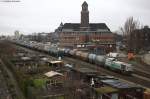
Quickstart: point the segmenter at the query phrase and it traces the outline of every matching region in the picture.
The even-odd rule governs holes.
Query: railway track
[[[146,71],[136,68],[134,70],[134,74],[142,76],[150,79],[150,73]]]
[[[138,84],[144,87],[149,88],[150,88],[150,82],[149,73],[138,72],[141,70],[137,70],[132,76],[128,76],[120,74],[117,72],[111,71],[101,67],[94,65],[96,64],[91,64],[78,59],[68,57],[64,57],[63,59],[65,63],[71,63],[75,64],[78,68],[86,68],[84,67],[88,68],[98,71],[100,75],[108,75],[116,77],[120,79],[126,80],[127,81],[132,82],[136,84]],[[18,47],[31,52],[43,54],[52,58],[53,59],[55,58],[51,56],[43,53],[39,52],[26,48],[16,45]]]
[[[138,63],[134,64],[133,65],[136,71],[139,71],[147,73],[147,74],[150,73],[150,66],[146,66],[141,64],[136,64]]]
[[[134,73],[142,76],[150,78],[150,66],[149,65],[145,65],[138,63],[134,62],[130,62],[134,67]],[[127,62],[129,61],[125,59],[121,59],[121,61]]]
[[[145,87],[150,88],[150,79],[145,77],[139,76],[141,75],[136,75],[134,74],[131,76],[122,75],[116,72],[108,70],[104,68],[96,66],[96,65],[81,61],[82,60],[74,59],[69,57],[65,57],[64,60],[69,61],[71,63],[75,63],[73,64],[77,65],[77,67],[81,68],[86,67],[91,69],[96,70],[100,73],[99,74],[105,75],[109,75],[122,79],[126,80],[130,82],[134,82],[133,83],[141,85]]]

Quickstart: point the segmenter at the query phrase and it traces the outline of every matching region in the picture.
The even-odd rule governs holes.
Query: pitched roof
[[[105,23],[90,23],[88,29],[88,30],[93,31],[95,31],[99,29],[107,29],[109,32],[110,30]],[[63,29],[73,29],[75,31],[79,31],[81,27],[80,28],[80,23],[66,23],[63,25]]]
[[[63,76],[63,74],[53,71],[51,71],[44,74],[44,75],[48,77],[52,77],[58,75]]]
[[[92,70],[88,68],[72,68],[72,70],[82,73],[87,74],[94,74],[99,73],[95,70]]]
[[[91,23],[90,26],[90,28],[94,30],[97,29],[106,29],[110,30],[105,23]]]
[[[113,79],[110,79],[106,80],[101,80],[102,82],[111,86],[115,88],[121,89],[130,88],[141,88],[139,85],[133,84],[119,80]]]
[[[77,30],[75,29],[80,29],[80,24],[78,23],[66,23],[63,25],[63,29],[72,29]]]
[[[83,6],[87,5],[86,6],[88,5],[86,1],[84,1],[82,5]]]

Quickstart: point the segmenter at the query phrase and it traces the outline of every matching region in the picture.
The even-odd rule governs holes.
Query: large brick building
[[[115,48],[115,44],[114,35],[110,30],[105,23],[89,23],[89,16],[88,5],[85,1],[82,5],[81,18],[81,23],[68,23],[62,24],[58,27],[57,32],[59,32],[60,46],[64,47],[77,48],[85,48],[89,46],[97,46],[102,47],[107,49],[109,48],[113,49]]]

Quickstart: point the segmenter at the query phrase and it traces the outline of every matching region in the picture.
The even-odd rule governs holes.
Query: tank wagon
[[[95,64],[99,66],[104,66],[106,57],[103,55],[97,55],[95,58]]]
[[[96,54],[89,54],[88,57],[88,59],[90,63],[94,63],[95,62]]]
[[[133,66],[130,64],[124,62],[118,61],[117,62],[116,58],[109,58],[108,56],[102,55],[98,55],[85,52],[74,50],[67,50],[64,52],[68,52],[66,53],[65,54],[65,55],[77,58],[78,59],[80,59],[87,62],[98,65],[98,66],[110,69],[115,71],[119,71],[121,73],[129,75],[133,72]]]
[[[130,64],[124,62],[118,61],[117,62],[116,58],[110,58],[109,56],[105,55],[98,55],[91,53],[80,51],[79,51],[76,49],[70,50],[72,49],[63,48],[59,48],[55,46],[56,47],[52,46],[48,48],[50,49],[45,49],[41,43],[40,44],[35,42],[25,42],[17,41],[19,42],[14,42],[22,46],[24,46],[32,49],[41,50],[39,51],[43,50],[43,52],[46,52],[53,56],[58,57],[68,56],[71,57],[79,59],[90,63],[98,65],[98,66],[108,68],[112,70],[122,72],[120,73],[131,74],[133,71],[133,66]]]

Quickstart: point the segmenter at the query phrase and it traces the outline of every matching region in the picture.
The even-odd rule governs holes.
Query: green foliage
[[[47,79],[34,79],[33,82],[34,87],[38,88],[42,88],[46,83]]]
[[[59,96],[58,99],[64,99],[64,96]]]

